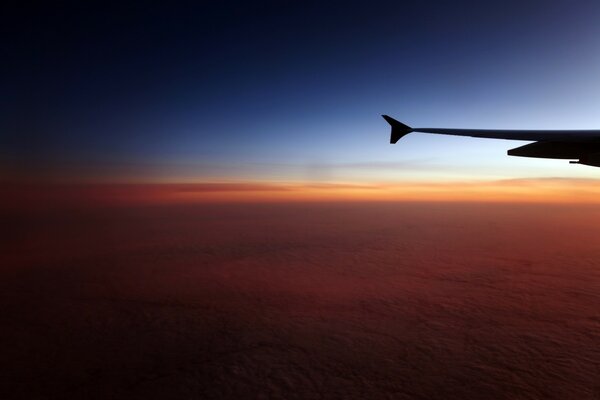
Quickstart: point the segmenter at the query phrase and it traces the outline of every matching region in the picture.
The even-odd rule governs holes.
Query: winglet
[[[413,131],[412,128],[392,118],[387,115],[381,115],[391,126],[391,130],[390,143],[394,144],[401,138],[407,134]]]

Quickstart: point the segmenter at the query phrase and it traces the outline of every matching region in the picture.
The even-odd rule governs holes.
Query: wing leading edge
[[[471,129],[421,128],[412,128],[386,115],[382,116],[391,126],[390,144],[394,144],[404,136],[412,132],[439,134],[483,138],[514,140],[531,141],[535,142],[508,151],[508,155],[525,157],[571,159],[577,163],[600,167],[600,130],[505,130]]]

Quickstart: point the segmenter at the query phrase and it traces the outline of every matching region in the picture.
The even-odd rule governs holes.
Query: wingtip
[[[391,125],[396,122],[398,122],[389,116],[384,114],[380,115]]]
[[[394,144],[400,139],[408,133],[412,132],[412,128],[402,123],[387,115],[383,114],[382,116],[391,126],[390,144]]]

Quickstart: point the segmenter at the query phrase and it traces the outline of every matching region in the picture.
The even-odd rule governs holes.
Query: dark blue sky
[[[386,123],[378,116],[384,112],[415,126],[510,128],[599,128],[600,71],[600,5],[596,2],[539,1],[469,2],[304,2],[217,2],[213,4],[166,2],[162,5],[91,6],[84,2],[51,4],[44,7],[10,6],[3,13],[3,45],[5,56],[0,117],[2,157],[5,166],[51,169],[108,177],[153,180],[203,180],[224,179],[374,181],[463,178],[476,169],[479,178],[590,175],[590,169],[569,166],[560,161],[506,159],[505,151],[514,143],[411,135],[400,145],[389,147]]]

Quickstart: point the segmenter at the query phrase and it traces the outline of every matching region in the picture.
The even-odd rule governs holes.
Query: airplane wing
[[[394,144],[404,136],[412,132],[416,132],[497,139],[532,141],[535,142],[508,151],[508,155],[525,157],[571,159],[571,163],[576,163],[600,167],[600,130],[505,130],[471,129],[420,128],[412,128],[386,115],[382,116],[391,126],[390,144]]]

